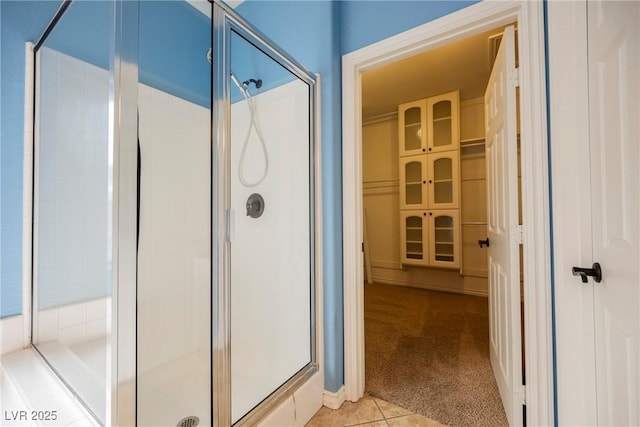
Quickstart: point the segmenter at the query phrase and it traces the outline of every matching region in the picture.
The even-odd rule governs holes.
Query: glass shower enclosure
[[[36,350],[101,425],[253,426],[318,371],[317,355],[316,220],[316,78],[223,3],[172,1],[65,1],[35,47],[35,81],[32,342]]]

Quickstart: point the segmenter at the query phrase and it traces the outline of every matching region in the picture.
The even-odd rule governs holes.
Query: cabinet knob
[[[430,147],[427,149],[430,151],[432,151],[432,148]]]
[[[430,185],[432,182],[432,180],[429,180]]]
[[[428,214],[425,212],[423,212],[423,216],[426,216]]]
[[[424,152],[427,150],[424,148],[422,148],[422,151]]]
[[[426,184],[426,180],[423,180],[423,184]]]
[[[429,212],[429,216],[432,216],[434,214],[431,212]]]

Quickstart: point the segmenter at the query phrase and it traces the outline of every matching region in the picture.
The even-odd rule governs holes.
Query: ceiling
[[[490,74],[490,46],[489,37],[502,33],[504,27],[500,27],[405,59],[367,71],[362,76],[362,115],[364,120],[377,116],[397,111],[397,106],[402,103],[459,89],[461,100],[470,99],[483,96]]]

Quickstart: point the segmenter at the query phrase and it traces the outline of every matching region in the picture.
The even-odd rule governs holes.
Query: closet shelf
[[[462,140],[460,142],[460,149],[467,148],[484,146],[485,144],[485,138],[474,138],[470,139]]]

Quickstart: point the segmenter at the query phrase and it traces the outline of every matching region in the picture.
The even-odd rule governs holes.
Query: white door
[[[513,27],[507,27],[505,31],[485,94],[486,156],[487,162],[488,234],[490,245],[488,249],[489,265],[489,294],[490,358],[509,424],[517,427],[523,423],[521,332],[519,255],[518,224],[516,98],[515,44]]]
[[[640,424],[639,358],[640,300],[639,216],[640,120],[640,66],[640,2],[588,1],[587,6],[589,109],[589,141],[591,161],[591,193],[592,249],[593,262],[600,263],[602,270],[602,281],[598,283],[591,277],[586,285],[578,281],[575,286],[593,286],[594,296],[597,424],[611,426],[619,425],[636,426]]]

